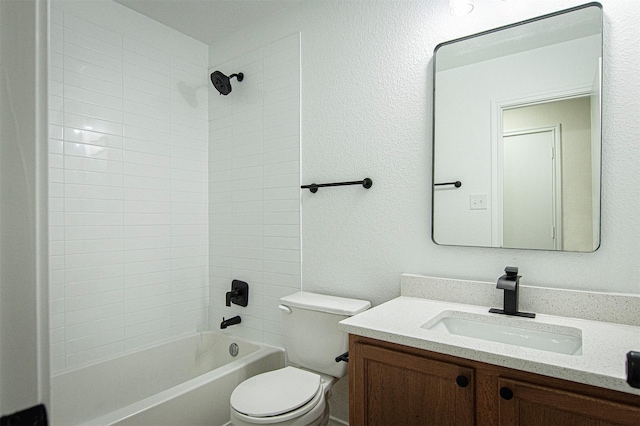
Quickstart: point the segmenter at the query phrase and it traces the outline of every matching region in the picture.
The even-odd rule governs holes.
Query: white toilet
[[[348,335],[338,329],[338,322],[368,309],[371,305],[368,301],[330,296],[304,292],[298,292],[280,299],[280,308],[283,312],[283,327],[287,357],[289,366],[249,378],[236,387],[230,398],[231,412],[231,423],[236,426],[259,425],[326,425],[329,419],[328,392],[335,381],[347,374],[347,364],[343,362],[336,362],[335,358],[348,350]]]

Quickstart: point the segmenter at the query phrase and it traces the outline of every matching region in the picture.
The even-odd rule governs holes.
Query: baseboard
[[[332,416],[330,416],[330,421],[331,421],[338,424],[346,426],[349,426],[349,423],[343,420],[336,418]]]

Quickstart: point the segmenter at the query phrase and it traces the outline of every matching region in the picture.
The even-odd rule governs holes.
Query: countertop
[[[640,389],[631,388],[626,382],[625,362],[627,352],[631,350],[640,351],[640,327],[636,326],[543,314],[539,314],[533,319],[513,318],[513,321],[526,321],[538,323],[537,327],[543,327],[547,324],[578,328],[582,331],[582,355],[568,355],[444,333],[425,329],[420,327],[446,310],[467,312],[472,314],[497,315],[488,313],[488,307],[404,296],[397,298],[340,322],[340,329],[348,333],[487,363],[639,395]]]

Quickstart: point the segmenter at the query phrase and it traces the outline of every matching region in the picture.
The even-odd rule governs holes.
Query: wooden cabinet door
[[[499,378],[497,391],[500,395],[499,402],[499,424],[513,426],[541,426],[545,425],[584,426],[629,425],[640,426],[640,406],[635,406],[618,403],[586,396],[545,386],[536,385],[514,380]]]
[[[355,342],[350,349],[351,398],[350,421],[351,426],[365,425],[369,426],[412,425],[471,425],[475,423],[474,390],[474,369],[434,360],[424,357]]]

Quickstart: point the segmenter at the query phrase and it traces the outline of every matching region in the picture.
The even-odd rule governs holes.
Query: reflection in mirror
[[[602,7],[596,3],[586,5],[472,36],[440,44],[436,49],[434,59],[433,225],[432,238],[437,244],[589,252],[596,250],[600,243],[601,68],[602,46]],[[461,186],[438,184],[461,181]]]

